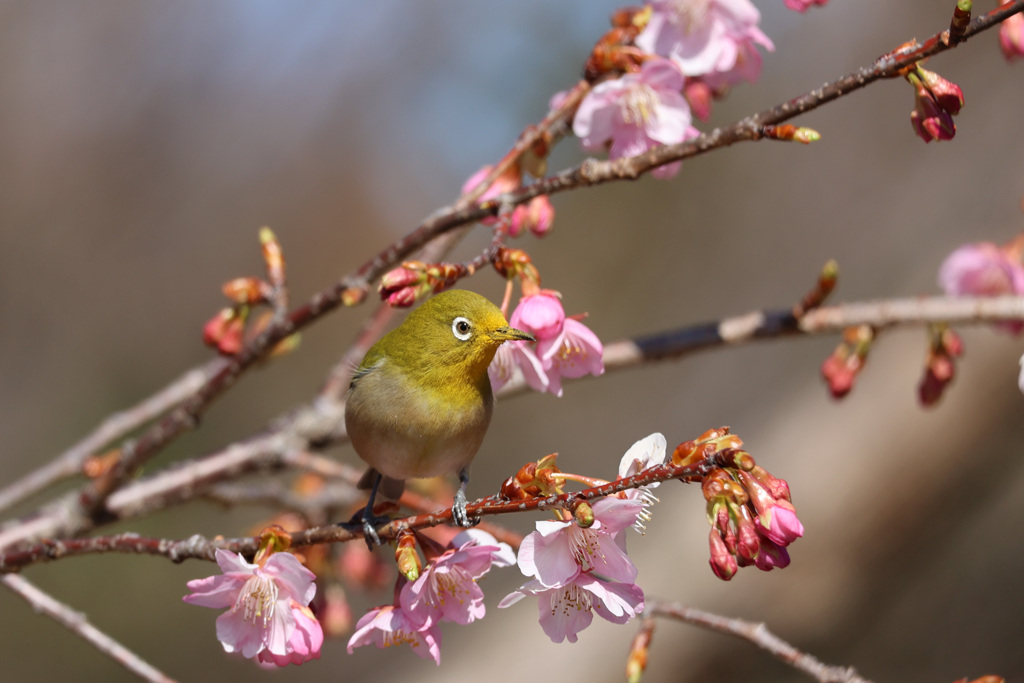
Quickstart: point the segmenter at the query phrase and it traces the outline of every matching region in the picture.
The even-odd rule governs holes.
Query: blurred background
[[[262,271],[256,230],[269,224],[283,243],[295,303],[336,280],[456,197],[465,177],[504,154],[523,127],[543,117],[550,95],[573,84],[616,3],[606,0],[501,3],[224,0],[163,2],[6,0],[0,4],[0,465],[6,483],[47,462],[112,412],[133,404],[211,355],[201,344],[201,325],[222,305],[221,282]],[[708,568],[703,500],[697,487],[663,486],[648,536],[629,540],[647,594],[759,622],[827,663],[853,666],[873,681],[944,681],[996,672],[1012,680],[1023,675],[1020,517],[1024,511],[1024,400],[1016,386],[1021,340],[978,327],[962,329],[967,348],[955,384],[940,406],[924,411],[915,398],[926,345],[921,329],[883,334],[853,394],[838,404],[829,398],[817,372],[837,338],[794,339],[727,349],[566,385],[564,398],[533,394],[502,401],[474,470],[471,497],[490,493],[521,464],[558,450],[562,469],[610,477],[629,444],[653,431],[663,431],[671,446],[715,426],[730,424],[762,465],[790,482],[806,531],[786,571],[746,571],[724,584]],[[1024,71],[1005,65],[993,30],[928,65],[962,86],[966,100],[954,142],[926,146],[911,130],[912,89],[901,80],[878,84],[797,120],[824,135],[812,147],[769,142],[742,144],[688,162],[673,181],[644,180],[558,195],[556,230],[544,240],[522,239],[549,286],[562,291],[568,313],[589,312],[588,324],[607,341],[754,310],[789,306],[811,286],[822,263],[834,256],[842,269],[835,302],[935,293],[937,264],[959,243],[1008,240],[1024,227],[1020,130]],[[212,564],[106,554],[33,567],[24,574],[179,680],[472,680],[494,671],[616,680],[635,629],[594,622],[575,645],[553,646],[540,629],[532,600],[499,612],[496,602],[522,580],[514,570],[495,571],[484,581],[489,616],[471,629],[446,624],[440,669],[404,649],[344,651],[345,642],[327,642],[320,662],[273,673],[223,654],[214,634],[215,612],[181,604],[187,580],[212,573]],[[838,78],[915,36],[921,39],[947,26],[953,2],[838,2],[797,15],[777,0],[759,0],[764,30],[776,43],[758,84],[738,88],[714,110],[713,124],[725,124]],[[201,426],[151,463],[150,469],[227,445],[311,396],[371,308],[338,312],[306,332],[300,351],[251,374],[208,412]],[[5,680],[132,680],[128,673],[4,590],[0,592],[0,648]],[[655,634],[646,681],[713,680],[801,681],[806,678],[744,642],[663,621]],[[269,512],[194,504],[118,528],[165,537],[242,533]],[[560,145],[549,167],[558,171],[584,158],[575,139]],[[466,285],[499,300],[503,283],[487,271]],[[388,591],[351,597],[356,614],[392,599]],[[478,229],[457,252],[466,258],[487,242],[488,232]],[[331,454],[354,465],[357,459],[347,446]],[[525,532],[535,519],[521,516],[511,523]]]

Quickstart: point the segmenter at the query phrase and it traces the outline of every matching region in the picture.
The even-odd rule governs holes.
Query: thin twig
[[[852,667],[842,667],[825,665],[813,656],[797,649],[769,631],[764,623],[752,622],[736,618],[729,618],[699,609],[684,606],[677,603],[667,603],[648,599],[645,604],[644,615],[667,617],[741,638],[765,650],[783,662],[809,675],[822,683],[870,683],[867,679],[861,678]]]
[[[142,679],[154,683],[174,683],[174,679],[167,676],[90,623],[83,614],[72,609],[41,590],[22,576],[14,574],[8,574],[0,579],[10,590],[23,599],[37,612],[50,617],[74,633]]]
[[[29,565],[68,557],[109,552],[119,552],[165,556],[176,562],[192,559],[214,560],[217,548],[250,555],[256,552],[259,537],[246,537],[210,540],[198,535],[178,541],[140,536],[131,532],[112,536],[77,539],[47,540],[0,554],[0,571],[5,573],[17,571]],[[681,466],[666,464],[654,466],[635,475],[580,491],[523,500],[505,500],[496,495],[473,502],[466,507],[470,518],[543,510],[564,509],[572,512],[580,503],[604,497],[618,492],[672,479],[698,479],[710,469],[721,465],[714,455],[696,464]],[[453,522],[451,508],[447,507],[395,520],[378,529],[377,533],[381,540],[396,538],[402,531],[432,527]],[[293,547],[364,539],[362,530],[353,531],[337,525],[329,525],[291,533]]]

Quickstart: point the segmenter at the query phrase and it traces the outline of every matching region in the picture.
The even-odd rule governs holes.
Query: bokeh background
[[[224,0],[167,2],[7,0],[0,7],[0,471],[7,482],[50,460],[111,412],[131,405],[210,355],[200,342],[200,325],[222,305],[221,282],[261,271],[256,229],[269,224],[283,241],[295,302],[334,281],[455,197],[465,176],[501,156],[524,126],[543,117],[549,95],[572,84],[616,3],[606,0],[501,3]],[[734,427],[760,462],[790,482],[806,530],[786,571],[744,571],[726,584],[708,570],[703,501],[696,487],[665,486],[647,537],[629,539],[647,594],[770,624],[779,635],[831,664],[851,665],[872,680],[947,681],[986,673],[1024,676],[1020,523],[1024,507],[1023,398],[1015,385],[1022,341],[977,326],[963,330],[967,349],[953,390],[937,409],[922,410],[915,399],[926,339],[917,328],[884,334],[852,396],[839,404],[829,399],[817,371],[836,338],[796,339],[722,350],[568,385],[563,398],[533,395],[502,401],[474,471],[471,494],[487,494],[524,462],[557,450],[564,469],[611,477],[624,449],[651,431],[663,431],[672,445],[723,423]],[[1024,69],[1005,65],[992,31],[929,64],[962,86],[966,99],[955,142],[925,146],[911,131],[912,90],[900,80],[875,85],[798,120],[824,134],[818,144],[746,143],[688,162],[670,183],[647,179],[555,196],[557,229],[543,241],[524,239],[548,286],[562,291],[568,312],[590,312],[589,324],[607,341],[796,301],[829,257],[841,263],[837,301],[934,293],[937,265],[960,242],[1009,239],[1024,227],[1020,130]],[[549,643],[529,602],[499,612],[494,605],[521,580],[511,569],[487,577],[488,617],[470,629],[446,624],[440,669],[404,649],[344,651],[344,642],[328,642],[319,663],[272,673],[223,654],[214,637],[214,612],[181,604],[186,581],[212,572],[209,564],[107,554],[33,567],[24,574],[179,680],[477,680],[498,675],[618,679],[634,628],[595,623],[575,645]],[[764,30],[776,43],[759,84],[739,88],[715,109],[713,123],[725,123],[793,97],[947,25],[951,2],[834,2],[799,16],[775,0],[760,0]],[[300,351],[250,375],[209,411],[200,429],[161,455],[151,468],[213,450],[251,433],[311,395],[354,336],[366,308],[336,313],[306,332]],[[2,680],[133,680],[123,670],[5,591],[0,591]],[[666,621],[656,632],[646,681],[806,680],[742,641]],[[175,538],[195,533],[237,535],[268,512],[195,503],[118,529]],[[576,140],[566,140],[551,160],[554,171],[582,159]],[[467,285],[497,300],[503,284],[483,272]],[[391,599],[387,592],[352,596],[355,614]],[[479,229],[458,252],[468,257],[488,239]],[[350,448],[331,453],[355,464]]]

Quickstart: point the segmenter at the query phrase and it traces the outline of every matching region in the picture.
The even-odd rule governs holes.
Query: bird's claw
[[[467,510],[467,500],[464,491],[460,489],[455,496],[451,511],[453,520],[457,526],[464,528],[474,527],[479,524],[480,520],[479,518],[470,519]]]
[[[368,548],[372,551],[374,547],[382,544],[376,530],[378,527],[393,521],[387,517],[375,517],[365,518],[364,512],[360,511],[347,522],[339,523],[339,526],[353,533],[362,532]]]

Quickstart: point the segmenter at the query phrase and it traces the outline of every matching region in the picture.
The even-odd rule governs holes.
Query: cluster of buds
[[[707,514],[710,525],[710,565],[715,575],[729,581],[740,567],[753,565],[764,571],[787,566],[790,560],[786,547],[803,534],[803,527],[796,515],[787,482],[773,476],[754,462],[752,456],[741,448],[742,440],[723,427],[706,432],[697,439],[680,444],[673,453],[672,463],[676,465],[690,465],[712,457],[717,465],[701,479],[702,491],[707,502]]]
[[[420,298],[430,292],[436,293],[447,289],[460,279],[470,273],[466,265],[460,264],[440,263],[430,264],[419,261],[404,261],[401,266],[386,273],[381,279],[379,290],[382,300],[392,307],[410,307]]]
[[[241,351],[247,338],[246,329],[253,309],[264,304],[271,304],[277,309],[284,310],[287,306],[285,280],[285,265],[281,246],[273,232],[266,227],[260,229],[259,236],[267,272],[267,281],[254,277],[240,277],[227,282],[222,287],[222,291],[232,305],[222,309],[203,326],[203,342],[225,356],[232,356]],[[288,351],[296,345],[298,337],[292,336],[282,342],[273,352]],[[248,338],[257,334],[267,322],[267,316],[262,316],[257,319],[258,324],[249,330]]]
[[[523,466],[516,474],[505,481],[502,485],[500,491],[502,498],[506,500],[524,500],[561,494],[564,490],[564,484],[565,480],[556,464],[557,453],[552,453],[535,462],[531,462]]]
[[[955,359],[963,353],[963,343],[959,336],[945,324],[934,324],[929,326],[929,346],[924,375],[918,387],[920,403],[924,406],[931,406],[936,404],[940,399],[946,388],[953,380],[955,373]]]
[[[521,249],[508,248],[502,247],[497,252],[492,262],[493,267],[500,275],[508,280],[518,277],[525,288],[532,292],[539,290],[540,282],[540,276],[528,253]]]
[[[603,75],[612,72],[634,72],[639,70],[639,66],[648,56],[644,51],[633,45],[634,40],[646,26],[652,14],[652,8],[646,5],[644,8],[628,7],[616,10],[611,17],[612,28],[597,41],[584,66],[584,77],[587,81],[594,82]]]
[[[918,65],[903,75],[915,88],[915,107],[911,114],[912,124],[917,135],[927,142],[934,140],[948,140],[954,137],[956,128],[952,117],[959,112],[964,103],[963,95],[959,86],[933,72],[927,70]]]
[[[867,356],[875,337],[875,330],[870,325],[860,325],[847,328],[843,334],[843,340],[823,363],[821,369],[821,373],[827,384],[833,398],[842,398],[852,390],[855,379],[865,365]]]

